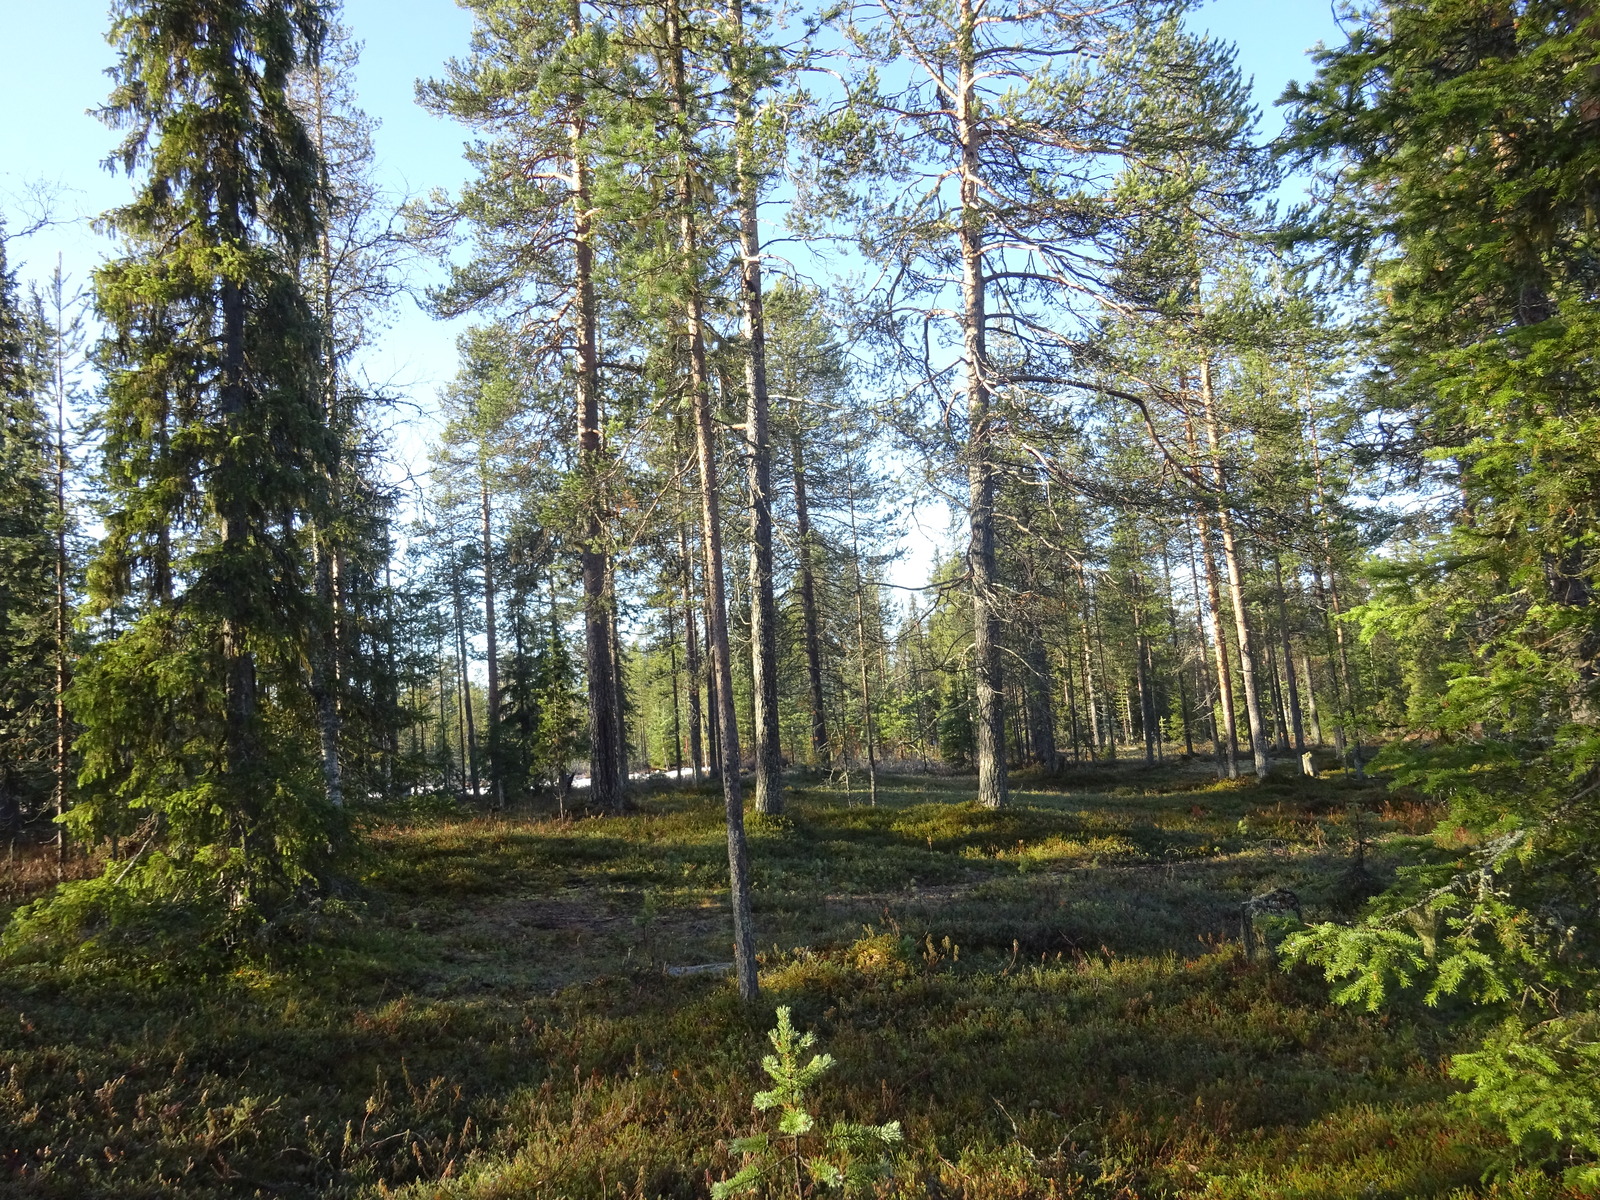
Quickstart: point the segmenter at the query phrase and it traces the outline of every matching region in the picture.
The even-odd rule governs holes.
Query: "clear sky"
[[[12,245],[12,264],[26,278],[47,275],[60,251],[67,273],[81,283],[111,245],[88,227],[92,216],[129,198],[131,182],[100,167],[116,138],[89,111],[104,101],[108,88],[107,0],[0,0],[0,47],[4,47],[6,70],[0,72],[0,208],[19,225],[17,197],[39,181],[56,187],[59,224]],[[382,182],[397,194],[421,194],[434,187],[454,188],[463,178],[460,129],[419,109],[414,102],[415,79],[438,73],[446,58],[466,53],[471,24],[468,14],[448,0],[345,0],[344,19],[364,46],[357,87],[363,107],[381,122],[377,142]],[[1257,103],[1266,113],[1263,128],[1269,136],[1282,126],[1271,105],[1290,79],[1304,79],[1312,72],[1305,52],[1319,41],[1342,42],[1327,0],[1215,0],[1198,11],[1192,23],[1237,43],[1242,71],[1254,78]],[[369,375],[409,392],[424,414],[433,411],[436,389],[454,373],[456,328],[437,324],[403,298],[390,331],[365,363]],[[929,548],[911,546],[902,579],[926,570]],[[402,437],[401,451],[417,466],[424,424]]]

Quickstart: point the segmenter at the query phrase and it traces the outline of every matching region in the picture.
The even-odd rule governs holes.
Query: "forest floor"
[[[751,1103],[778,1003],[838,1061],[814,1092],[819,1117],[901,1122],[906,1152],[887,1194],[924,1197],[1533,1198],[1567,1194],[1540,1173],[1497,1168],[1505,1147],[1456,1108],[1442,1064],[1453,1048],[1446,1016],[1420,1007],[1377,1016],[1335,1009],[1318,974],[1246,959],[1240,948],[1239,902],[1276,885],[1295,889],[1310,921],[1350,910],[1355,848],[1382,874],[1386,837],[1432,828],[1432,813],[1346,778],[1217,783],[1204,765],[1125,765],[1017,780],[1010,809],[978,809],[970,777],[886,776],[876,808],[817,782],[796,781],[787,817],[750,820],[763,997],[744,1007],[725,973],[669,973],[729,958],[721,799],[689,789],[647,791],[625,818],[475,815],[438,801],[373,815],[351,916],[331,920],[291,966],[192,976],[185,969],[72,978],[39,963],[0,970],[0,1196],[381,1196],[473,1198],[702,1196],[734,1167],[725,1139],[763,1126]]]

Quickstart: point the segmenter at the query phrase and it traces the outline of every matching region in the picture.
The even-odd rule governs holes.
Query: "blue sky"
[[[111,245],[88,227],[92,216],[129,198],[132,182],[100,168],[116,137],[88,111],[104,101],[112,53],[105,40],[108,0],[0,0],[0,46],[5,46],[7,69],[0,73],[0,205],[17,224],[16,198],[37,181],[58,189],[57,216],[63,222],[11,246],[12,264],[26,278],[46,275],[60,251],[67,273],[81,283]],[[420,194],[438,186],[452,188],[463,179],[460,129],[419,109],[414,102],[415,79],[438,73],[446,58],[466,52],[471,25],[468,15],[448,0],[345,0],[344,19],[364,46],[357,86],[362,105],[382,123],[377,140],[382,181],[396,194]],[[1264,132],[1272,134],[1282,125],[1271,105],[1291,78],[1305,79],[1312,71],[1305,53],[1319,41],[1342,41],[1327,0],[1216,0],[1197,11],[1192,22],[1238,44],[1241,69],[1254,80],[1257,104],[1265,111]],[[418,467],[436,391],[454,373],[456,328],[433,322],[408,299],[402,299],[390,329],[365,364],[370,375],[410,394],[422,415],[398,439],[402,456]],[[910,558],[926,563],[929,548],[913,547]]]

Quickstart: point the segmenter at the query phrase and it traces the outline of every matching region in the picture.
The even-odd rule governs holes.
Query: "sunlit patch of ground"
[[[0,1193],[21,1196],[226,1196],[601,1197],[700,1196],[732,1167],[724,1140],[754,1127],[750,1103],[775,1005],[788,1003],[839,1062],[816,1096],[822,1115],[903,1123],[907,1155],[885,1194],[924,1197],[1558,1197],[1559,1186],[1528,1172],[1482,1183],[1503,1147],[1456,1112],[1439,1065],[1452,1046],[1442,1018],[1421,1011],[1373,1017],[1332,1009],[1317,978],[1244,959],[1238,946],[1240,901],[1273,886],[1295,889],[1310,920],[1351,910],[1353,846],[1382,874],[1382,838],[1429,827],[1427,808],[1346,779],[1219,784],[1200,767],[1129,765],[1019,780],[1010,809],[979,810],[966,778],[887,776],[875,809],[815,781],[797,780],[786,817],[750,819],[764,996],[744,1008],[723,973],[669,974],[730,958],[720,798],[687,790],[646,792],[626,817],[562,820],[530,811],[492,818],[433,806],[374,818],[355,919],[287,969],[247,971],[178,989],[115,978],[69,984],[39,966],[9,970],[0,1034]]]

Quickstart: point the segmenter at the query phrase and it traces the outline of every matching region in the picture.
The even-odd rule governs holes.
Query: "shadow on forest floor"
[[[1561,1189],[1534,1173],[1480,1184],[1500,1147],[1453,1109],[1439,1063],[1452,1047],[1436,1014],[1371,1016],[1332,1009],[1317,977],[1245,960],[1237,948],[1239,902],[1271,886],[1293,887],[1312,920],[1343,913],[1354,813],[1365,840],[1392,832],[1425,830],[1429,813],[1342,778],[1218,784],[1201,766],[1111,767],[1017,781],[1012,807],[994,813],[974,805],[970,778],[886,776],[876,808],[848,802],[844,792],[800,780],[784,817],[750,819],[763,1002],[745,1009],[718,973],[675,977],[665,970],[729,957],[721,799],[695,789],[647,791],[623,818],[492,817],[463,812],[372,818],[361,918],[291,970],[249,970],[184,988],[140,988],[118,978],[67,983],[43,967],[12,967],[0,981],[18,1008],[0,1021],[0,1194],[27,1196],[227,1196],[598,1197],[701,1196],[732,1166],[723,1141],[756,1125],[750,1105],[774,1005],[787,1003],[839,1061],[816,1095],[823,1116],[902,1121],[907,1155],[887,1194],[926,1197],[1557,1197]]]

